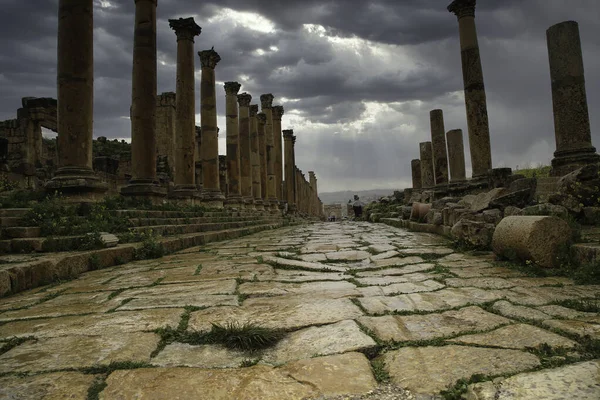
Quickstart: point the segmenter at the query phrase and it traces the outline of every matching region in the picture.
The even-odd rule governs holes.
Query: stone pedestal
[[[448,153],[450,172],[450,182],[452,183],[466,181],[466,174],[463,136],[461,128],[456,130],[451,130],[447,132],[447,139]]]
[[[166,194],[166,189],[157,186],[156,169],[156,108],[157,86],[156,22],[156,0],[136,0],[134,37],[132,85],[131,126],[132,178],[128,186],[122,188],[121,193],[126,196],[145,197],[159,203]]]
[[[237,82],[225,82],[224,86],[226,94],[226,139],[228,184],[227,191],[227,196],[226,205],[235,206],[239,207],[242,202],[241,190],[240,151],[240,142],[237,95],[242,85]]]
[[[432,143],[434,178],[436,186],[443,185],[448,183],[448,159],[446,147],[445,131],[443,115],[443,111],[439,109],[430,111],[430,123]]]
[[[262,160],[264,156],[264,151],[260,152],[264,147],[264,122],[261,122],[262,126],[261,130],[259,130],[257,114],[258,112],[258,105],[251,105],[249,110],[250,112],[250,131],[251,153],[252,177],[252,195],[255,207],[258,210],[264,210],[262,187]]]
[[[412,183],[412,188],[415,189],[421,189],[422,185],[421,176],[421,163],[420,159],[413,159],[411,161]]]
[[[475,14],[476,0],[455,0],[449,5],[448,10],[457,16],[459,25],[462,66],[465,96],[469,141],[473,174],[473,178],[485,177],[492,166],[491,150],[487,106],[483,75],[475,22]]]
[[[285,154],[284,158],[285,162],[284,170],[285,172],[285,195],[286,193],[285,201],[287,201],[288,207],[288,211],[292,211],[295,209],[294,186],[294,163],[293,165],[294,157],[294,146],[293,142],[294,142],[293,130],[284,130],[283,133],[284,150]]]
[[[262,111],[265,115],[266,119],[264,131],[265,131],[265,146],[267,178],[266,187],[266,198],[263,198],[266,208],[267,204],[274,211],[278,210],[278,203],[276,195],[275,168],[275,153],[273,135],[273,121],[272,104],[274,97],[272,94],[264,94],[260,96],[261,102],[261,107]]]
[[[195,181],[195,88],[194,65],[194,37],[200,35],[201,29],[192,18],[169,19],[169,26],[175,31],[177,38],[176,119],[176,148],[175,187],[170,197],[186,201],[195,201],[201,199]]]
[[[57,78],[58,102],[58,168],[53,179],[46,183],[45,189],[51,193],[57,191],[67,196],[71,201],[92,201],[101,199],[109,187],[94,174],[92,167],[93,105],[93,0],[59,0],[58,23],[58,55]]]
[[[212,49],[198,52],[202,67],[200,101],[201,99],[201,126],[202,142],[200,150],[200,156],[202,163],[203,186],[202,193],[202,203],[209,207],[222,207],[225,198],[221,191],[219,179],[218,136],[215,83],[215,67],[221,59],[217,52]]]
[[[552,88],[556,149],[552,163],[551,175],[556,176],[563,176],[589,163],[600,162],[600,157],[592,145],[590,125],[585,85],[584,69],[578,25],[576,21],[566,21],[550,27],[547,31],[547,40]]]
[[[429,188],[433,187],[435,183],[434,179],[433,166],[433,154],[431,142],[423,142],[419,143],[420,151],[421,181],[421,188]]]
[[[246,208],[253,208],[254,201],[253,200],[252,187],[253,183],[252,178],[253,174],[251,134],[250,109],[251,95],[247,93],[243,93],[237,96],[237,100],[239,105],[239,129],[240,151],[240,176],[242,200]]]
[[[284,108],[281,106],[275,106],[272,108],[273,120],[273,132],[274,154],[275,184],[275,192],[277,200],[281,202],[285,200],[283,196],[283,157],[282,134],[282,117],[284,113]]]

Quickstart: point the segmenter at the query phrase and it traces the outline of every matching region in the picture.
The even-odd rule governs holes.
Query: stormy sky
[[[418,157],[418,142],[430,140],[429,111],[440,107],[444,112],[446,130],[463,128],[468,174],[470,168],[457,19],[445,9],[451,0],[158,0],[158,93],[175,90],[176,36],[167,23],[169,18],[194,17],[203,32],[196,40],[195,51],[214,48],[223,59],[216,68],[221,154],[225,154],[224,81],[239,81],[257,104],[261,93],[274,93],[274,104],[284,105],[283,129],[294,129],[297,139],[296,162],[303,171],[316,170],[320,192],[382,188],[398,189],[410,186],[410,160]],[[550,81],[545,31],[553,24],[571,19],[580,24],[593,143],[600,147],[600,2],[596,0],[478,0],[476,19],[487,95],[494,168],[549,164],[555,149]],[[56,56],[57,0],[0,0],[4,16],[0,31],[0,120],[15,118],[22,96],[56,97]],[[134,0],[94,0],[95,107],[94,112],[94,136],[129,139]],[[196,57],[196,121],[200,125],[199,102],[200,62]]]

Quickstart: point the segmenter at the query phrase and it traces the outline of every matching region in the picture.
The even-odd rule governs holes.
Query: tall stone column
[[[600,157],[592,145],[590,125],[585,84],[584,69],[578,24],[574,21],[567,21],[554,25],[547,30],[547,42],[549,57],[554,117],[556,148],[552,162],[552,176],[561,176],[573,171],[587,164],[600,161]]]
[[[239,206],[242,201],[241,195],[240,144],[237,95],[242,85],[237,82],[225,82],[224,86],[226,94],[226,138],[228,183],[227,204]]]
[[[430,122],[432,143],[433,157],[434,179],[436,185],[448,184],[448,159],[446,147],[445,131],[443,115],[443,111],[439,109],[430,111]]]
[[[298,212],[302,212],[300,187],[301,183],[300,176],[300,172],[297,166],[295,164],[294,169],[294,176],[295,180],[294,182],[295,188],[294,193],[295,191],[295,201],[297,209]]]
[[[466,174],[464,150],[463,137],[462,129],[457,129],[455,130],[451,130],[447,132],[447,139],[450,174],[450,182],[458,182],[466,180]]]
[[[200,155],[202,162],[203,185],[202,196],[202,202],[208,206],[220,208],[223,206],[224,196],[221,192],[219,178],[218,135],[215,84],[215,67],[221,59],[217,52],[212,49],[198,52],[201,62],[202,67],[200,100],[201,98],[201,125],[202,143],[200,151]]]
[[[282,171],[283,167],[283,161],[282,130],[282,117],[284,113],[284,109],[283,106],[275,106],[272,108],[273,118],[273,127],[274,153],[275,182],[275,189],[276,197],[279,202],[286,201],[283,197],[283,175]]]
[[[311,212],[314,216],[318,215],[318,208],[317,204],[318,200],[317,179],[314,171],[309,171],[309,178],[311,190]]]
[[[241,194],[244,205],[249,208],[253,208],[252,179],[252,156],[251,131],[250,112],[249,108],[252,97],[249,93],[242,93],[237,96],[237,100],[239,105],[239,129],[240,151],[240,170]]]
[[[286,196],[285,200],[288,204],[288,211],[291,212],[295,211],[294,186],[294,154],[293,156],[294,148],[294,139],[293,130],[283,130],[284,153],[285,191]]]
[[[430,188],[434,186],[433,164],[433,160],[432,147],[431,142],[423,142],[419,144],[420,148],[420,154],[421,176],[422,188]]]
[[[201,131],[201,126],[195,126],[195,180],[197,188],[201,191],[203,185],[202,166],[202,162],[200,157],[201,151],[201,143],[202,138]]]
[[[202,29],[195,23],[194,18],[169,19],[170,28],[174,30],[177,37],[176,117],[176,148],[175,187],[173,197],[186,199],[199,198],[200,194],[195,183],[195,92],[194,37],[200,35]]]
[[[257,117],[258,109],[258,105],[251,105],[249,109],[250,115],[250,136],[252,176],[252,196],[256,210],[264,210],[261,189],[261,175],[262,177],[261,168],[261,163],[260,146],[258,124]],[[263,129],[263,141],[264,139],[264,127]]]
[[[57,64],[58,118],[58,168],[53,179],[46,183],[46,188],[49,192],[60,191],[74,200],[98,200],[108,188],[94,173],[92,166],[93,109],[93,0],[60,0],[58,8],[58,41]]]
[[[265,130],[266,155],[267,171],[267,181],[265,205],[268,203],[272,210],[274,211],[278,209],[278,202],[276,196],[275,167],[275,154],[273,134],[273,121],[272,104],[274,97],[272,94],[264,94],[260,96],[261,102],[261,108],[266,117]]]
[[[265,128],[267,118],[264,113],[260,113],[256,115],[259,146],[260,173],[261,189],[261,197],[265,209],[269,209],[269,204],[267,200],[267,184],[268,180],[267,165],[267,150]]]
[[[166,195],[166,190],[157,185],[156,168],[156,116],[157,80],[156,20],[157,0],[135,0],[135,17],[133,59],[131,119],[131,154],[132,178],[129,185],[122,189],[121,194],[129,196],[146,197],[160,202],[162,197]]]
[[[421,163],[420,159],[413,159],[411,161],[412,183],[412,188],[415,189],[421,189],[422,185],[421,178]]]
[[[175,147],[176,141],[176,93],[172,92],[166,92],[157,96],[156,127],[156,136],[157,140],[156,151],[157,157],[160,157],[167,162],[168,166],[165,170],[161,171],[157,169],[157,176],[160,178],[161,173],[168,175],[168,180],[171,181],[174,179],[176,168],[176,151]]]
[[[448,6],[448,10],[457,16],[459,25],[461,54],[467,119],[473,178],[483,178],[492,167],[491,151],[486,96],[475,21],[475,14],[476,0],[455,0]]]

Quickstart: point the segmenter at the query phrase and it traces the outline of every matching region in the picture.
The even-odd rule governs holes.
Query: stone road
[[[410,232],[378,224],[345,222],[316,224],[285,228],[177,253],[158,260],[145,260],[85,274],[78,279],[0,299],[0,399],[72,399],[294,399],[365,398],[394,399],[429,398],[454,385],[458,379],[480,374],[497,379],[469,386],[471,399],[600,399],[600,362],[577,335],[600,339],[600,315],[564,306],[598,302],[600,286],[575,286],[566,278],[533,278],[496,263],[492,254],[464,254],[453,251],[443,239],[427,234]],[[286,335],[274,346],[258,352],[233,351],[216,344],[195,345],[169,340],[164,334],[167,326],[180,333],[211,330],[211,323],[225,324],[251,322],[265,327],[286,329]]]

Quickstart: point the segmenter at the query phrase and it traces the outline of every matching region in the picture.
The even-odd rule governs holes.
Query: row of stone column
[[[583,62],[578,25],[575,21],[566,21],[550,27],[546,32],[551,76],[556,148],[552,162],[552,175],[561,176],[589,163],[600,162],[600,158],[592,144],[585,85]],[[485,89],[475,22],[476,0],[454,0],[447,8],[458,17],[467,121],[472,170],[472,179],[477,181],[486,177],[492,167],[490,139]],[[452,130],[444,134],[443,110],[434,110],[430,112],[431,141],[419,143],[420,158],[411,161],[413,189],[427,188],[466,180],[465,168],[464,148],[461,130]]]
[[[305,176],[299,168],[294,167],[295,183],[295,195],[297,210],[301,214],[313,217],[322,218],[324,211],[324,206],[318,196],[317,179],[314,171],[309,171],[309,180],[307,181]]]

